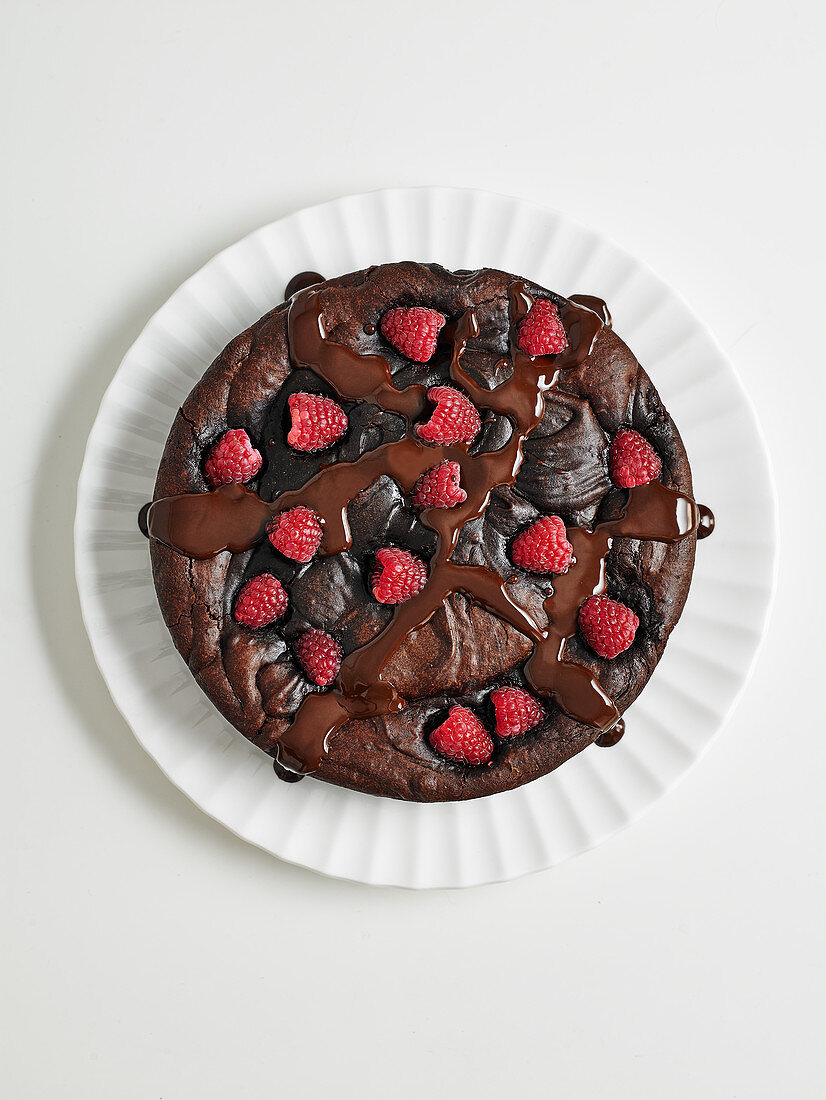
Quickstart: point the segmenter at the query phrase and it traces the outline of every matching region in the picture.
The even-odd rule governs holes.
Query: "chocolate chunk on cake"
[[[645,686],[683,609],[692,574],[696,540],[711,530],[712,514],[693,502],[690,467],[679,433],[643,369],[615,332],[604,302],[587,294],[566,298],[499,270],[458,271],[410,262],[384,265],[325,281],[315,272],[291,280],[291,297],[231,342],[196,385],[176,418],[162,457],[152,504],[142,511],[159,602],[174,641],[203,690],[236,729],[274,759],[276,775],[291,781],[304,775],[376,795],[422,801],[469,799],[512,788],[547,773],[595,742],[606,747],[620,739],[623,713]]]

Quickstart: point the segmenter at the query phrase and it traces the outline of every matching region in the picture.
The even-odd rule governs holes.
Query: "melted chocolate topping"
[[[347,516],[348,504],[379,477],[387,474],[408,494],[421,474],[445,460],[458,462],[467,499],[451,509],[425,509],[419,518],[438,537],[425,587],[416,596],[397,606],[392,619],[373,639],[345,656],[333,689],[307,695],[276,746],[278,765],[300,774],[317,770],[325,755],[331,735],[351,718],[376,716],[402,710],[406,702],[382,675],[385,665],[408,636],[429,621],[452,593],[462,592],[531,639],[535,647],[525,666],[525,676],[538,695],[551,698],[568,716],[602,731],[599,742],[606,745],[620,728],[619,712],[589,670],[565,658],[566,642],[576,633],[579,608],[586,598],[605,590],[605,559],[616,536],[673,543],[696,531],[701,538],[713,529],[713,515],[701,505],[658,482],[632,488],[619,515],[593,528],[567,528],[575,556],[567,572],[554,578],[554,593],[543,602],[549,623],[544,627],[512,599],[501,576],[484,566],[455,563],[452,558],[463,525],[484,514],[494,488],[512,486],[523,463],[523,443],[544,417],[545,395],[565,372],[582,367],[610,316],[603,300],[579,294],[559,308],[569,345],[559,355],[531,357],[518,349],[517,328],[534,302],[520,280],[509,287],[511,377],[490,391],[474,382],[460,363],[468,343],[480,331],[472,308],[441,332],[451,349],[450,379],[477,406],[509,418],[514,430],[500,449],[471,456],[468,445],[430,446],[418,439],[413,424],[427,410],[426,386],[394,387],[388,362],[380,355],[364,355],[328,340],[318,292],[312,288],[322,277],[304,272],[289,283],[288,336],[292,366],[312,370],[344,401],[366,401],[407,420],[407,436],[366,452],[354,461],[324,467],[299,490],[284,492],[270,504],[242,485],[224,485],[209,492],[162,498],[140,513],[146,533],[191,558],[204,559],[226,550],[239,554],[261,540],[273,515],[300,504],[317,512],[323,524],[322,555],[336,554],[348,549],[352,542]]]
[[[160,499],[150,505],[144,520],[148,535],[196,560],[206,560],[225,550],[236,553],[248,550],[262,538],[276,509],[243,485],[232,483],[219,486],[208,493],[187,493]]]
[[[325,281],[323,276],[317,272],[311,271],[303,271],[293,276],[288,283],[285,289],[285,300],[290,299],[294,294]]]
[[[570,296],[568,300],[587,309],[589,309],[598,315],[606,328],[611,328],[612,324],[612,318],[606,302],[601,298],[593,295],[585,294],[575,294]]]
[[[697,538],[702,539],[707,537],[715,530],[715,519],[714,515],[710,509],[703,505],[698,505],[700,516],[697,531]]]
[[[600,747],[613,747],[619,742],[626,732],[626,724],[624,718],[620,718],[611,729],[604,732],[598,737],[594,743]]]

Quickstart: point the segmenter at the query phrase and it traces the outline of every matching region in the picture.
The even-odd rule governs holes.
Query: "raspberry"
[[[267,626],[284,615],[288,605],[288,596],[280,581],[273,575],[265,573],[252,579],[243,586],[236,600],[234,614],[235,620],[253,628]]]
[[[288,402],[292,420],[292,425],[287,438],[288,444],[296,450],[310,452],[321,450],[335,443],[347,430],[348,420],[344,410],[332,399],[318,395],[300,392],[289,396]]]
[[[253,448],[247,432],[243,429],[231,429],[225,433],[211,449],[205,463],[205,477],[213,487],[223,484],[247,482],[259,472],[262,464],[262,456],[259,451]]]
[[[639,623],[639,618],[631,609],[605,595],[591,596],[580,608],[578,616],[579,628],[585,640],[594,652],[601,657],[612,659],[632,645]]]
[[[511,737],[523,733],[539,724],[544,719],[544,710],[533,696],[521,689],[513,687],[502,687],[494,690],[491,694],[491,700],[494,706],[496,719],[496,733],[501,737]]]
[[[611,444],[609,455],[609,467],[612,480],[617,487],[628,488],[645,484],[658,478],[661,472],[661,460],[649,442],[636,431],[623,429],[616,434]]]
[[[481,721],[471,710],[455,704],[450,710],[447,719],[429,734],[430,745],[438,752],[459,763],[474,764],[483,764],[490,760],[493,749],[493,742]]]
[[[422,474],[414,485],[412,497],[412,505],[418,509],[437,508],[450,508],[465,501],[468,495],[460,486],[461,471],[458,462],[446,460]]]
[[[547,516],[541,518],[517,536],[512,545],[512,559],[517,566],[536,573],[562,573],[566,571],[571,562],[573,549],[566,537],[565,523],[557,516]]]
[[[518,346],[522,351],[531,356],[557,354],[567,347],[567,335],[560,319],[556,305],[548,299],[537,299],[520,325],[518,333]]]
[[[461,442],[470,444],[474,440],[480,429],[481,425],[479,414],[470,400],[456,389],[446,386],[431,387],[427,392],[428,399],[437,405],[428,423],[417,425],[416,432],[424,442],[450,445]]]
[[[342,661],[343,651],[341,645],[327,632],[317,629],[309,629],[300,635],[295,644],[295,653],[308,678],[321,687],[326,687],[334,681],[337,675]]]
[[[381,319],[381,332],[389,343],[409,359],[419,363],[427,362],[432,356],[436,347],[439,332],[445,323],[445,317],[434,309],[417,306],[408,308],[402,307],[390,309]]]
[[[308,562],[318,549],[322,536],[322,527],[315,512],[303,506],[298,506],[276,516],[268,526],[268,537],[273,547],[288,558],[301,563]]]
[[[385,604],[399,604],[418,594],[427,582],[427,568],[424,562],[406,550],[384,546],[375,553],[379,568],[375,568],[371,576],[371,588],[376,601]]]

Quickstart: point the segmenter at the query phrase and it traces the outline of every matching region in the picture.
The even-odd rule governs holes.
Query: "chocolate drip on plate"
[[[285,289],[285,300],[289,299],[295,294],[310,287],[325,282],[324,277],[317,272],[311,271],[303,271],[293,276],[288,283]]]
[[[626,731],[626,724],[624,718],[620,718],[615,725],[601,734],[594,743],[600,747],[613,747],[621,740]]]
[[[698,505],[700,516],[697,531],[697,535],[699,539],[703,539],[707,537],[714,531],[715,525],[715,518],[713,513],[706,505]]]

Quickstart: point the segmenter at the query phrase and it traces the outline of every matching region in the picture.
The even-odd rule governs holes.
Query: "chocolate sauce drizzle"
[[[624,718],[619,718],[614,726],[600,734],[596,739],[594,743],[599,747],[613,747],[621,740],[626,731],[626,724]]]
[[[421,474],[445,459],[459,463],[466,501],[450,509],[425,509],[419,519],[438,536],[426,585],[418,595],[397,606],[390,622],[370,641],[345,657],[333,689],[307,695],[276,746],[278,764],[298,774],[316,771],[325,756],[331,735],[351,718],[369,718],[402,710],[406,702],[383,676],[383,668],[407,637],[428,622],[449,596],[460,591],[528,637],[535,644],[523,671],[532,688],[573,718],[601,731],[600,744],[618,732],[619,712],[589,670],[565,658],[566,643],[576,633],[578,610],[584,600],[605,590],[605,561],[615,536],[674,543],[696,531],[701,538],[714,527],[711,512],[658,481],[630,489],[620,515],[591,529],[567,528],[575,556],[567,572],[554,578],[554,593],[543,602],[548,621],[545,627],[512,598],[502,577],[486,567],[452,561],[463,525],[485,513],[494,488],[512,486],[523,463],[523,443],[544,417],[545,394],[555,387],[561,375],[583,365],[610,316],[602,300],[580,294],[559,309],[569,346],[558,355],[532,358],[519,350],[516,330],[534,301],[519,280],[509,286],[509,338],[512,375],[491,391],[476,384],[460,363],[469,340],[478,335],[478,321],[472,308],[442,331],[451,348],[450,381],[465,392],[475,406],[509,418],[514,430],[500,450],[471,455],[468,445],[427,446],[415,435],[414,424],[427,410],[425,386],[394,387],[388,362],[380,355],[364,355],[328,340],[315,279],[302,290],[296,279],[287,324],[292,365],[315,372],[343,401],[366,401],[407,420],[407,436],[366,452],[353,462],[325,466],[300,489],[283,493],[271,504],[240,484],[224,485],[209,492],[158,499],[142,515],[148,535],[193,558],[205,559],[227,549],[236,554],[254,546],[264,535],[271,516],[300,504],[314,510],[323,522],[322,554],[331,555],[347,550],[352,542],[347,515],[348,504],[379,477],[387,474],[408,494]]]
[[[610,312],[606,302],[601,298],[593,295],[585,294],[574,294],[569,297],[569,301],[588,309],[597,314],[606,328],[612,328],[612,320]]]
[[[288,283],[285,289],[285,300],[289,300],[293,295],[312,286],[316,285],[324,281],[324,277],[316,271],[302,271],[293,276]]]

